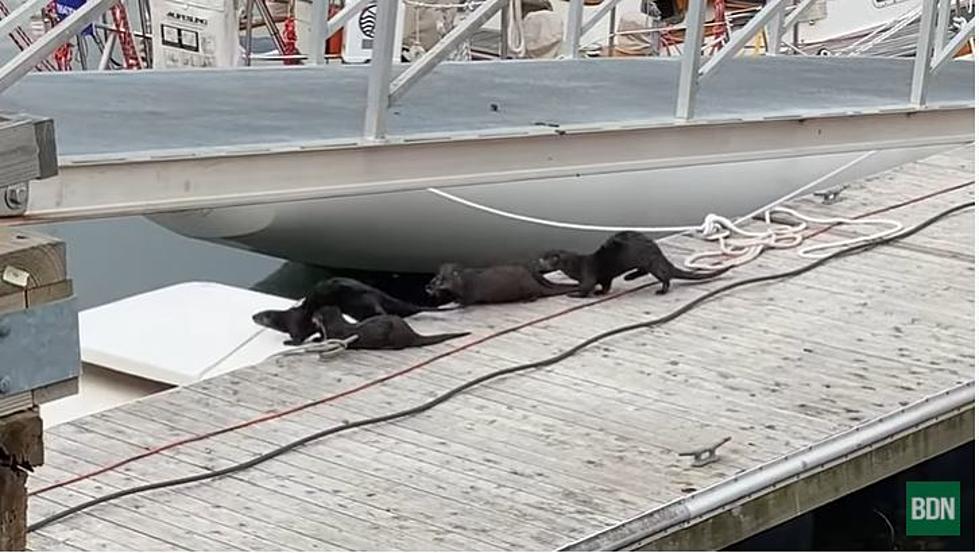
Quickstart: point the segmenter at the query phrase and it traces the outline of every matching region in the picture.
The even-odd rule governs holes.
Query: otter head
[[[463,269],[461,265],[453,263],[448,263],[440,266],[439,271],[425,287],[426,292],[431,296],[436,297],[457,297],[463,288],[462,277],[462,273]]]
[[[540,255],[537,261],[537,268],[540,273],[548,273],[553,271],[562,270],[567,267],[567,261],[577,254],[564,250],[550,250]]]
[[[302,305],[285,310],[265,310],[253,315],[252,320],[257,324],[290,335],[290,341],[285,342],[290,345],[296,345],[303,342],[316,331],[312,324],[309,315]]]
[[[261,326],[282,332],[287,332],[289,310],[266,310],[253,314],[252,321]]]

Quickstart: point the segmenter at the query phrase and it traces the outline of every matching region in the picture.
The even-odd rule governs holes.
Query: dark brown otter
[[[568,293],[576,289],[574,285],[551,283],[527,266],[522,264],[502,265],[485,268],[465,268],[455,262],[441,265],[439,271],[426,287],[426,291],[433,296],[439,295],[450,297],[462,305],[531,301],[538,298]]]
[[[337,305],[343,313],[349,315],[358,321],[376,315],[388,314],[408,317],[421,312],[441,311],[447,309],[420,306],[394,297],[378,289],[351,278],[335,277],[319,282],[304,300],[304,306],[310,315],[325,305]]]
[[[544,273],[559,270],[569,277],[578,281],[578,289],[574,296],[579,297],[587,297],[597,285],[600,286],[599,296],[610,291],[613,279],[629,271],[633,271],[625,276],[625,280],[633,280],[647,274],[651,274],[663,284],[657,293],[664,294],[669,290],[671,278],[676,278],[692,280],[708,279],[724,274],[729,268],[708,272],[692,272],[674,266],[665,256],[659,247],[653,240],[638,232],[627,231],[613,234],[593,254],[583,255],[564,250],[554,250],[544,253],[539,260],[539,269]]]
[[[312,321],[312,315],[319,309],[328,305],[338,306],[341,311],[357,320],[361,320],[377,315],[391,314],[406,317],[422,312],[448,310],[437,308],[419,306],[391,296],[382,291],[351,278],[336,277],[327,279],[318,283],[299,305],[286,310],[266,310],[255,314],[252,318],[255,323],[290,335],[290,339],[284,345],[300,345],[318,331]]]
[[[312,322],[321,334],[321,338],[344,339],[356,335],[357,339],[347,346],[352,349],[398,349],[431,345],[469,335],[470,332],[452,333],[433,335],[418,335],[401,317],[394,315],[381,315],[373,316],[352,324],[345,321],[340,310],[337,306],[325,306],[312,314]]]
[[[303,304],[286,310],[265,310],[253,315],[252,320],[258,325],[289,334],[290,339],[284,342],[285,345],[300,345],[317,332],[317,328],[312,322],[310,314]]]

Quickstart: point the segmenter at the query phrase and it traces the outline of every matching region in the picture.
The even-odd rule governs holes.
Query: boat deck
[[[357,143],[362,135],[368,67],[328,65],[324,67],[170,71],[64,72],[30,74],[0,96],[0,110],[29,112],[54,118],[60,157],[118,156],[147,151],[174,150],[197,152],[206,149],[290,144]],[[601,128],[656,124],[672,125],[680,60],[672,58],[637,58],[461,63],[441,64],[390,110],[389,131],[393,137],[490,134],[530,128],[540,123]],[[694,120],[698,122],[752,120],[908,109],[912,59],[892,59],[780,56],[735,58],[702,84]],[[974,105],[974,62],[956,61],[945,68],[934,81],[927,96],[930,107]]]
[[[423,414],[322,439],[236,475],[122,499],[70,517],[29,535],[30,549],[139,550],[317,549],[538,550],[558,548],[683,497],[694,497],[709,487],[974,378],[974,214],[966,210],[904,241],[838,260],[794,279],[742,288],[719,297],[661,327],[618,335],[554,366],[487,382]],[[646,279],[614,286],[621,294],[601,303],[562,297],[521,304],[482,307],[414,317],[411,323],[422,332],[470,330],[473,336],[428,348],[389,352],[348,351],[322,361],[315,354],[280,358],[52,428],[45,437],[46,462],[29,480],[33,489],[86,472],[168,442],[344,392],[425,361],[421,368],[292,414],[142,459],[84,481],[30,498],[32,522],[90,498],[128,487],[230,465],[336,424],[410,407],[480,374],[554,354],[597,332],[665,314],[707,291],[735,280],[784,270],[807,263],[791,250],[772,251],[716,280],[697,284],[676,281],[669,295],[658,296]],[[913,225],[949,207],[974,198],[972,145],[856,182],[831,206],[807,196],[791,204],[805,214],[854,216],[931,194],[929,198],[877,215]],[[727,437],[717,462],[696,469],[679,452]],[[663,239],[664,251],[674,259],[709,246],[691,236]],[[453,348],[520,325],[527,325],[439,359]],[[854,236],[852,228],[831,230],[812,239],[816,242]],[[866,484],[855,478],[833,492]],[[954,439],[971,440],[971,424]]]

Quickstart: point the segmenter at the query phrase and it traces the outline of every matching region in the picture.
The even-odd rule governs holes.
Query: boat
[[[927,110],[908,103],[914,59],[852,56],[736,56],[701,85],[693,117],[679,119],[675,113],[681,58],[671,56],[443,63],[389,110],[390,128],[381,143],[363,139],[369,66],[354,64],[309,67],[178,69],[163,71],[83,72],[32,74],[0,96],[0,108],[52,115],[58,129],[61,174],[31,196],[64,213],[139,213],[180,234],[301,262],[341,268],[428,273],[447,260],[480,265],[530,256],[552,247],[590,251],[614,229],[636,228],[658,236],[696,228],[709,213],[741,218],[788,198],[825,189],[974,140],[974,63],[954,60],[932,84]],[[125,126],[113,120],[120,112],[128,118]]]

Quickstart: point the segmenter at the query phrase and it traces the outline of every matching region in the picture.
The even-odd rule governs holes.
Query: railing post
[[[426,75],[453,52],[469,37],[479,29],[499,10],[505,7],[507,0],[485,0],[477,9],[469,14],[461,23],[457,25],[395,79],[391,84],[388,102],[395,102],[417,82]]]
[[[372,48],[365,118],[364,136],[367,141],[382,141],[386,133],[386,117],[389,105],[389,94],[395,45],[396,25],[400,0],[378,0]]]
[[[16,55],[0,68],[0,94],[53,53],[56,49],[87,26],[94,22],[118,0],[89,0],[23,50]],[[14,27],[13,23],[4,19],[0,27],[4,29],[4,34],[8,25]],[[38,6],[34,1],[23,5]],[[9,19],[13,19],[13,11]]]
[[[705,78],[714,72],[727,60],[736,56],[748,42],[758,34],[773,17],[783,11],[786,0],[774,0],[769,2],[742,27],[733,33],[729,41],[706,61],[699,72],[701,78]]]
[[[973,18],[966,23],[943,47],[941,51],[936,53],[932,60],[930,68],[930,76],[932,77],[940,71],[945,65],[953,60],[957,52],[962,49],[971,36],[975,33],[976,20]]]
[[[614,28],[616,6],[622,0],[605,0],[597,9],[593,11],[591,16],[588,20],[583,22],[580,27],[579,44],[580,47],[580,36],[588,32],[599,23],[600,20],[608,14],[610,14],[610,27]]]
[[[614,4],[609,11],[609,22],[607,42],[608,53],[606,54],[610,57],[614,56],[615,42],[615,38],[617,10],[616,6]],[[618,2],[615,0],[608,0],[609,2]],[[657,49],[653,48],[654,52]]]
[[[919,31],[915,54],[910,96],[910,104],[920,107],[924,105],[930,75],[931,59],[934,48],[934,36],[936,28],[936,0],[922,0],[922,4]]]
[[[245,57],[244,62],[245,66],[252,66],[253,42],[253,32],[254,0],[246,0],[245,5],[246,22],[245,35]],[[116,35],[113,32],[113,37]]]
[[[937,17],[936,34],[934,40],[934,44],[933,55],[937,56],[942,50],[947,39],[951,8],[951,0],[939,0]]]
[[[313,64],[318,65],[326,64],[325,54],[326,30],[327,23],[328,5],[329,0],[312,0],[310,30],[308,37],[309,44],[305,47],[307,55],[307,60]]]
[[[500,40],[499,55],[500,59],[504,60],[508,59],[510,54],[509,50],[510,28],[510,10],[508,5],[505,5],[500,11]]]
[[[566,58],[575,58],[579,57],[580,40],[582,29],[582,24],[584,4],[584,0],[569,0],[568,5],[568,13],[564,41],[562,47],[562,56]]]
[[[675,115],[678,119],[690,119],[693,114],[695,97],[698,86],[701,54],[704,31],[704,0],[693,0],[688,5],[688,9],[685,19],[685,32]]]
[[[785,17],[784,5],[773,15],[766,26],[766,32],[768,39],[766,53],[770,55],[776,55],[780,52],[781,38],[784,32],[783,24]],[[785,3],[781,0],[766,0],[769,2],[775,2],[781,4]]]

